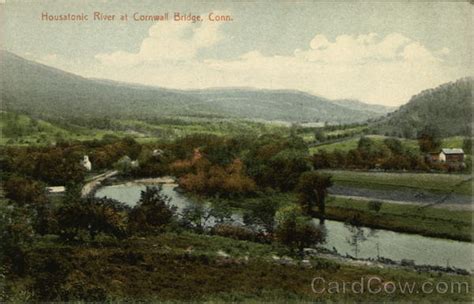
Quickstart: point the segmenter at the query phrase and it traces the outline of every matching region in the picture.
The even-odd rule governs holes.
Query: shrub
[[[169,198],[161,193],[162,189],[162,185],[155,187],[147,187],[146,190],[141,192],[140,200],[130,213],[129,220],[129,231],[132,233],[150,233],[163,231],[166,226],[172,222],[176,211],[176,207],[171,206]]]
[[[255,241],[258,239],[258,235],[256,233],[249,229],[244,227],[240,227],[228,224],[221,224],[214,226],[211,232],[216,235],[227,237],[239,240]]]
[[[6,180],[5,187],[6,197],[16,202],[20,205],[24,205],[33,204],[33,205],[46,203],[47,199],[45,190],[45,186],[43,183],[27,178],[15,175]]]
[[[86,232],[92,240],[100,233],[105,233],[114,236],[118,238],[122,238],[126,236],[127,221],[127,213],[128,209],[124,204],[110,199],[104,198],[99,199],[95,198],[91,198],[84,200],[79,200],[66,205],[58,209],[56,216],[59,233],[63,240],[70,241],[75,240],[81,232]]]
[[[368,209],[372,211],[375,211],[377,213],[379,212],[382,206],[382,202],[374,200],[370,201],[369,201],[368,205]]]
[[[300,208],[291,207],[287,207],[277,213],[277,226],[275,234],[278,241],[294,250],[294,249],[298,249],[301,253],[305,247],[309,247],[316,244],[324,241],[324,235],[322,231],[315,226],[311,219],[311,218],[303,216]]]

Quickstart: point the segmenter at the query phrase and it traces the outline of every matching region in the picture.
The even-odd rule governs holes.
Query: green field
[[[319,145],[314,147],[310,147],[310,153],[316,153],[324,150],[327,152],[332,152],[335,150],[346,151],[357,148],[358,140],[359,142],[360,137],[354,137],[352,138],[346,139],[338,142]],[[463,143],[463,137],[459,136],[455,136],[442,139],[442,148],[456,148],[462,147]],[[414,151],[419,151],[418,142],[414,139],[409,139],[399,138],[405,148]],[[366,137],[370,138],[377,144],[382,144],[384,139],[390,138],[382,135],[367,135]]]
[[[100,139],[106,135],[113,135],[121,137],[126,136],[128,132],[120,132],[87,128],[77,126],[67,129],[42,120],[35,120],[25,115],[17,115],[13,123],[7,123],[7,113],[3,112],[0,115],[0,145],[14,145],[18,146],[39,145],[48,145],[56,142],[60,140],[66,140],[70,141],[77,140],[81,141],[85,140]]]
[[[427,236],[446,238],[465,241],[473,241],[472,220],[474,213],[467,211],[454,211],[450,210],[399,204],[383,203],[379,212],[371,211],[368,206],[368,201],[331,197],[327,200],[326,211],[327,217],[335,220],[344,221],[356,219],[361,225],[374,228],[388,229],[394,231],[415,233]]]
[[[199,133],[213,134],[221,136],[228,135],[252,134],[257,135],[269,133],[289,134],[289,128],[278,124],[232,119],[204,119],[184,117],[161,119],[154,123],[138,120],[112,120],[113,130],[90,128],[75,126],[62,127],[46,121],[33,119],[28,116],[20,114],[14,116],[10,113],[0,112],[0,145],[14,145],[18,146],[35,145],[49,145],[61,140],[78,141],[100,139],[107,135],[121,137],[130,136],[135,138],[138,142],[143,143],[159,140],[170,140],[189,135]],[[11,118],[8,123],[7,117]]]
[[[465,195],[471,195],[472,191],[472,181],[467,181],[470,177],[469,175],[455,174],[414,173],[397,173],[375,172],[364,172],[336,170],[321,170],[321,171],[332,175],[332,179],[336,185],[373,189],[386,189],[386,190],[407,188],[412,189],[416,189],[422,191],[429,191],[439,193],[448,193],[452,192],[456,194]]]

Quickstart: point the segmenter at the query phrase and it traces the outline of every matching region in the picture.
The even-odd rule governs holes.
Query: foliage
[[[87,233],[90,239],[94,240],[99,233],[103,233],[112,235],[118,238],[122,238],[126,237],[127,231],[127,218],[128,208],[123,204],[111,199],[103,198],[89,198],[70,202],[67,202],[57,210],[56,215],[58,232],[62,239],[68,241],[76,240],[81,237],[82,232]]]
[[[220,224],[213,227],[211,231],[212,234],[220,236],[239,240],[256,241],[261,240],[261,236],[256,233],[249,228],[237,226],[229,224]]]
[[[130,212],[129,219],[129,230],[132,234],[139,233],[147,233],[162,232],[168,224],[172,222],[175,214],[176,208],[170,205],[170,200],[168,197],[161,193],[162,189],[161,185],[157,187],[147,187],[145,191],[142,191],[140,199]]]
[[[368,205],[368,209],[372,211],[375,211],[377,213],[379,212],[382,206],[382,202],[374,200],[370,200],[372,201],[369,201]]]
[[[446,166],[434,162],[430,162],[425,159],[425,155],[421,154],[412,147],[406,145],[404,146],[400,140],[396,138],[386,138],[382,141],[376,141],[371,137],[361,137],[358,142],[355,148],[344,151],[336,149],[331,152],[322,149],[315,153],[312,157],[313,166],[317,169],[332,168],[359,169],[374,169],[395,170],[446,171]],[[419,141],[429,146],[432,150],[434,146],[440,143],[438,139],[434,141],[426,139]]]
[[[275,224],[275,215],[279,207],[278,203],[268,198],[262,198],[249,206],[249,207],[244,213],[244,223],[248,225],[253,225],[262,226],[267,233],[273,233],[274,228]]]
[[[441,146],[440,132],[438,127],[434,126],[426,126],[420,133],[418,139],[420,150],[420,151],[425,153],[434,152],[439,152],[439,150]]]
[[[317,213],[322,221],[324,220],[325,206],[325,199],[328,193],[328,188],[332,186],[331,176],[325,174],[321,174],[315,171],[310,171],[302,174],[297,185],[296,190],[299,196],[299,203],[306,214],[310,216],[314,215],[313,211],[314,207],[318,207],[319,212]]]
[[[212,165],[206,158],[199,158],[189,162],[191,171],[180,178],[179,183],[181,187],[188,191],[200,194],[228,196],[243,195],[255,191],[256,187],[254,181],[245,175],[244,165],[240,159],[236,159],[230,164],[224,168],[218,165]],[[174,164],[175,168],[184,162],[179,162]]]
[[[244,161],[247,166],[247,172],[261,188],[269,187],[283,191],[288,191],[293,189],[297,183],[300,174],[310,169],[306,157],[308,154],[308,149],[306,143],[300,138],[296,136],[291,136],[287,138],[276,136],[267,135],[259,138],[250,148],[244,157]]]
[[[17,175],[13,175],[6,181],[4,185],[5,193],[6,197],[14,201],[20,205],[31,205],[36,206],[40,205],[45,204],[48,200],[46,196],[45,185],[42,183],[29,178],[25,178]]]
[[[1,199],[0,204],[0,259],[2,265],[9,266],[12,272],[21,274],[26,270],[25,268],[24,255],[26,250],[34,240],[34,230],[31,224],[33,216],[32,212],[28,209],[24,207],[20,207],[15,204],[9,204],[5,201]]]
[[[402,106],[396,111],[370,126],[370,131],[374,133],[400,137],[413,138],[419,138],[423,129],[428,125],[432,124],[439,128],[440,132],[440,136],[444,137],[458,135],[464,136],[470,133],[470,128],[472,121],[472,90],[473,82],[472,78],[464,78],[456,81],[443,84],[436,88],[425,90],[413,96],[408,103]]]
[[[277,227],[275,233],[276,239],[283,244],[293,249],[296,249],[302,252],[304,248],[312,246],[323,241],[325,239],[322,231],[316,227],[309,217],[302,216],[301,209],[291,206],[279,210],[277,214]]]
[[[473,142],[472,138],[466,137],[463,139],[462,148],[466,154],[472,154],[472,148]]]
[[[199,233],[203,233],[206,226],[207,222],[211,216],[209,209],[205,207],[201,204],[191,204],[193,205],[186,206],[181,213],[180,223],[186,228],[191,229]]]
[[[46,148],[39,148],[30,147],[26,149],[18,147],[11,147],[4,150],[6,161],[5,165],[2,169],[8,174],[14,173],[20,175],[45,182],[52,185],[65,185],[70,182],[79,183],[83,181],[85,174],[85,169],[80,163],[84,154],[84,147],[80,145],[65,144],[62,146],[54,146]]]

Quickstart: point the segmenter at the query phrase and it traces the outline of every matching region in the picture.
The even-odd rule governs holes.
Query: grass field
[[[359,142],[360,137],[355,137],[333,143],[325,144],[313,147],[310,148],[310,153],[315,153],[324,150],[327,152],[331,152],[335,150],[346,151],[357,148],[358,140]],[[463,137],[459,136],[454,136],[442,140],[442,148],[456,148],[462,147],[463,143]],[[418,142],[414,139],[406,139],[400,138],[402,143],[405,148],[415,151],[419,151]],[[372,139],[376,144],[380,144],[388,137],[381,135],[367,135],[367,137]]]
[[[402,232],[417,233],[422,235],[466,241],[472,241],[472,220],[474,212],[466,211],[458,211],[426,207],[421,209],[419,206],[404,204],[382,203],[382,209],[377,213],[368,209],[368,201],[328,196],[326,204],[326,213],[328,218],[344,222],[352,219],[355,217],[359,220],[361,225],[374,228],[378,228]],[[264,197],[280,207],[298,203],[298,198],[296,193],[275,193],[271,195],[265,195]],[[249,209],[252,204],[262,199],[262,197],[228,200],[228,205],[234,208],[234,212],[240,212]]]
[[[355,218],[364,226],[391,230],[401,232],[415,233],[427,236],[447,238],[464,241],[473,241],[472,220],[474,213],[467,211],[454,211],[443,209],[429,208],[425,208],[418,206],[383,203],[379,212],[371,211],[368,206],[368,201],[331,197],[327,200],[326,211],[327,217],[333,219],[341,221],[351,220]]]
[[[274,262],[272,256],[288,253],[274,246],[211,236],[188,233],[164,233],[153,237],[128,239],[120,242],[109,239],[83,244],[79,246],[62,244],[50,239],[40,240],[24,255],[29,267],[24,275],[12,278],[4,282],[10,295],[9,302],[31,301],[38,297],[50,300],[73,300],[80,298],[84,301],[184,301],[281,302],[322,301],[337,302],[349,300],[358,302],[405,301],[469,301],[470,294],[465,291],[458,293],[421,293],[405,294],[399,289],[393,293],[373,293],[352,291],[333,293],[326,292],[314,293],[310,285],[315,276],[329,281],[356,282],[375,276],[381,281],[374,281],[374,289],[389,281],[422,285],[423,282],[465,282],[472,289],[471,277],[428,273],[422,274],[407,270],[389,268],[359,267],[343,264],[320,258],[312,258],[313,269],[294,265],[280,265]],[[228,257],[219,256],[218,251],[226,253]]]
[[[14,145],[18,146],[39,145],[48,145],[56,142],[59,140],[77,140],[81,141],[85,140],[100,139],[106,135],[113,135],[122,137],[127,135],[127,132],[122,132],[92,129],[76,126],[72,129],[69,130],[43,120],[34,120],[25,115],[18,115],[15,121],[14,127],[17,134],[13,136],[8,136],[7,128],[6,115],[5,113],[0,113],[0,145]]]
[[[340,185],[363,188],[376,189],[386,189],[386,190],[407,188],[440,193],[448,193],[452,192],[457,194],[468,195],[472,195],[472,182],[462,182],[471,177],[469,175],[453,174],[414,173],[397,173],[375,172],[364,172],[335,170],[321,170],[321,171],[332,175],[332,179],[336,185]]]
[[[361,134],[366,127],[367,126],[356,126],[358,127],[354,127],[345,129],[337,129],[333,131],[328,131],[324,132],[324,135],[329,136],[336,136],[340,135],[347,136],[351,136],[351,134]],[[302,133],[300,135],[305,141],[306,142],[314,142],[315,140],[314,131],[310,131]]]
[[[188,135],[199,133],[213,134],[221,136],[228,135],[232,135],[253,134],[258,135],[269,133],[289,134],[289,128],[285,126],[273,123],[267,123],[252,121],[232,119],[203,119],[180,117],[160,120],[155,123],[137,120],[116,120],[112,121],[114,130],[109,130],[89,128],[79,126],[75,126],[68,128],[64,128],[46,121],[40,120],[34,120],[25,115],[16,115],[13,120],[11,113],[0,112],[0,145],[15,145],[19,146],[34,145],[48,145],[56,142],[59,140],[87,140],[100,139],[106,135],[112,135],[120,137],[130,136],[135,138],[139,142],[143,143],[152,142],[158,140],[170,140]],[[10,117],[10,123],[7,123],[7,117]],[[10,136],[9,133],[15,133]]]

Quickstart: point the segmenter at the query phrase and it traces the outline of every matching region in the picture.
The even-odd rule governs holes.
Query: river
[[[321,246],[330,249],[335,249],[338,253],[343,255],[347,254],[359,258],[373,258],[382,257],[397,261],[404,259],[413,260],[417,265],[448,266],[474,271],[474,244],[470,243],[438,238],[427,237],[419,235],[395,232],[381,229],[359,228],[335,221],[326,220],[324,226],[326,233],[326,242]],[[145,185],[134,183],[125,183],[99,188],[96,193],[97,197],[108,197],[122,202],[132,206],[139,200],[141,191],[145,189]],[[180,210],[194,203],[190,199],[175,191],[176,184],[163,184],[163,193],[171,198],[171,204],[175,206]],[[240,214],[234,214],[231,220],[241,222]]]

